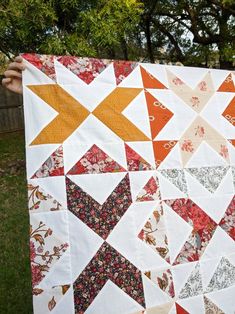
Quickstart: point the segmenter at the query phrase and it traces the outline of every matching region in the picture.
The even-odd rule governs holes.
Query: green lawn
[[[23,132],[16,132],[3,135],[0,134],[0,313],[7,314],[28,314],[32,313],[31,277],[30,273],[28,235],[29,225],[29,218],[27,208],[27,199],[25,171],[24,138]]]

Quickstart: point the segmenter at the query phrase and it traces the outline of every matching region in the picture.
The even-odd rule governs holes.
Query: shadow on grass
[[[17,313],[18,314],[29,314],[33,313],[32,306],[31,281],[29,257],[29,239],[28,235],[29,225],[29,218],[27,208],[27,193],[26,189],[24,136],[23,132],[15,132],[7,134],[0,135],[0,240],[0,313],[9,314]]]

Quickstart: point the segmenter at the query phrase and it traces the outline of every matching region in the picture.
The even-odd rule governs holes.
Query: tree
[[[0,51],[9,57],[22,52],[32,52],[48,54],[69,54],[74,55],[136,60],[153,62],[164,60],[175,62],[180,61],[186,65],[203,66],[210,66],[217,58],[221,68],[232,68],[234,60],[235,42],[235,0],[121,0],[63,0],[59,1],[53,0],[2,0],[0,6]]]

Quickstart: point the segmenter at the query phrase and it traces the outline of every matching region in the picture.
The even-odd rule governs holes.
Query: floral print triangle
[[[184,170],[178,169],[165,169],[158,171],[166,178],[175,186],[182,192],[186,194],[187,194],[187,185]]]
[[[69,56],[58,56],[60,57],[56,57],[57,61],[59,62],[74,74],[82,80],[87,84],[89,84],[102,72],[103,72],[112,61],[103,59],[103,60],[98,59],[94,58],[85,58]]]
[[[153,167],[142,157],[128,145],[125,142],[125,147],[127,163],[127,167],[128,171],[138,171],[149,170],[153,170]]]
[[[223,289],[227,288],[235,284],[235,267],[227,258],[223,257],[222,257],[210,281],[206,289],[206,293]]]
[[[172,274],[170,269],[166,269],[162,270],[153,270],[145,272],[144,274],[161,289],[161,290],[167,294],[172,298],[176,297],[175,296],[175,292],[174,287]]]
[[[65,242],[63,242],[56,237],[53,230],[47,226],[44,222],[40,221],[40,222],[36,219],[31,218],[30,233],[30,258],[31,262],[32,284],[33,288],[41,284],[41,282],[47,275],[52,266],[57,262],[67,249],[69,245]],[[35,217],[35,215],[32,216]]]
[[[199,263],[197,263],[194,269],[189,276],[187,281],[184,286],[180,292],[179,297],[181,299],[187,298],[199,295],[203,293],[203,289],[202,280],[200,272],[200,267]]]
[[[113,173],[118,172],[125,172],[126,170],[115,161],[96,145],[94,144],[77,163],[69,170],[68,174],[72,175],[79,174],[95,174],[111,172]]]
[[[20,55],[34,66],[41,71],[51,79],[55,81],[56,81],[56,76],[54,62],[55,57],[52,55],[47,55],[33,54],[29,54],[25,53]]]
[[[55,309],[55,308],[67,292],[70,289],[71,285],[62,285],[58,286],[54,286],[51,288],[42,289],[40,288],[34,288],[32,292],[33,292],[33,302],[40,308],[43,313],[48,313],[53,310]]]
[[[135,69],[138,64],[139,63],[127,61],[114,61],[113,66],[116,79],[116,82],[118,86],[123,80],[124,79]]]
[[[221,309],[210,300],[204,295],[204,302],[205,310],[205,314],[225,314]]]
[[[212,193],[214,193],[227,173],[229,167],[217,166],[215,167],[190,168],[185,169],[202,184],[206,189]]]
[[[165,223],[164,212],[162,205],[159,204],[158,206],[153,212],[138,235],[138,237],[168,262],[170,261],[170,257],[169,253],[168,242],[166,227]]]
[[[53,153],[52,153],[42,165],[35,173],[31,178],[32,179],[45,177],[56,176],[63,176],[64,174],[63,152],[63,148],[61,144]]]
[[[136,200],[138,202],[150,201],[159,200],[160,198],[160,192],[158,179],[156,176],[152,176],[148,181],[141,191],[138,194]]]
[[[219,224],[219,225],[235,242],[235,196],[234,196],[227,209],[224,215]]]
[[[64,209],[60,203],[50,195],[46,192],[38,185],[32,183],[28,183],[28,207],[30,212],[33,213],[43,212],[50,211],[55,211]]]
[[[174,262],[174,266],[176,264],[189,262],[198,261],[204,252],[216,229],[218,225],[212,219],[209,215],[208,215],[195,203],[189,199],[180,198],[182,199],[169,200],[165,200],[166,204],[170,206],[174,211],[190,225],[193,229],[187,240],[184,244],[176,258]]]

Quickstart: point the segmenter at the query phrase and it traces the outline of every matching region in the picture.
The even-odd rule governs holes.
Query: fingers
[[[7,84],[11,83],[11,78],[3,78],[2,81],[2,85],[6,87],[7,85]]]
[[[8,69],[9,70],[11,70],[20,71],[20,72],[25,69],[25,64],[24,66],[23,62],[13,62],[9,64]]]
[[[20,56],[16,56],[18,57],[15,57],[14,61],[17,62],[21,63],[22,61],[23,63],[23,58]]]
[[[7,78],[11,78],[13,77],[18,78],[22,78],[22,74],[19,72],[15,70],[11,70],[10,67],[10,66],[7,68],[9,69],[4,72],[4,76]]]

